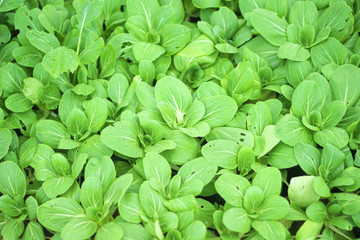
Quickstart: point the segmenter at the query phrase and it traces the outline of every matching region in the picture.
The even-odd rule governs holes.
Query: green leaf
[[[61,139],[68,138],[70,137],[68,132],[64,125],[56,121],[52,120],[40,120],[36,125],[36,135],[37,139],[43,143],[48,145],[53,148],[57,148],[59,143]]]
[[[194,0],[193,2],[194,6],[196,6],[198,8],[202,9],[211,8],[215,8],[221,6],[221,1],[219,0]]]
[[[39,207],[38,212],[38,219],[41,224],[45,227],[54,231],[58,232],[72,219],[76,219],[84,214],[82,207],[74,200],[69,198],[57,198],[48,201]]]
[[[321,230],[323,226],[323,225],[322,221],[321,223],[314,222],[310,220],[307,220],[300,228],[297,232],[296,234],[296,238],[294,239],[299,240],[314,239],[317,237]]]
[[[344,102],[337,100],[329,103],[324,106],[321,111],[322,119],[321,127],[325,128],[329,128],[334,127],[339,123],[345,114],[346,110],[346,106]]]
[[[65,193],[66,191],[70,189],[74,182],[74,178],[70,176],[62,176],[54,178],[45,181],[43,184],[43,188],[45,193],[49,198],[53,198],[57,197],[57,196]]]
[[[89,122],[88,127],[89,125],[89,130],[92,132],[98,132],[102,128],[106,121],[108,115],[108,111],[106,103],[103,99],[96,97],[88,101],[84,102],[85,113]]]
[[[75,109],[72,109],[67,118],[66,125],[67,125],[67,129],[71,135],[72,135],[76,138],[74,139],[79,139],[87,131],[89,127],[89,123],[88,119],[83,111],[78,108],[73,108]]]
[[[66,47],[61,46],[61,47],[56,48],[48,52],[47,52],[42,61],[42,64],[45,70],[50,73],[52,77],[57,78],[63,73],[68,71],[73,72],[76,70],[80,62],[80,61],[77,55],[73,50]]]
[[[289,23],[294,24],[298,27],[300,27],[306,25],[310,25],[314,26],[317,24],[318,18],[318,12],[316,6],[313,2],[309,1],[298,1],[300,2],[295,2],[291,8],[289,16]]]
[[[165,134],[165,139],[174,141],[177,146],[173,149],[167,150],[161,153],[161,155],[165,157],[169,162],[173,164],[182,165],[187,162],[196,158],[200,150],[200,146],[198,141],[196,139],[184,134],[180,131],[174,130]]]
[[[2,89],[2,91],[11,93],[16,92],[21,92],[23,87],[23,79],[27,76],[25,72],[22,68],[17,65],[13,63],[7,63],[7,64],[1,67],[0,70],[0,85]]]
[[[229,39],[234,35],[237,30],[239,26],[238,20],[237,17],[233,11],[226,7],[220,7],[218,11],[214,12],[211,16],[211,24],[213,27],[215,35],[221,36],[225,39]]]
[[[151,152],[146,154],[143,160],[144,169],[146,177],[149,181],[151,178],[155,178],[158,182],[162,184],[163,188],[169,184],[171,176],[171,168],[169,164],[166,159],[157,153],[153,153]]]
[[[108,147],[120,153],[133,158],[143,157],[143,150],[140,145],[137,135],[138,135],[138,131],[136,126],[132,122],[128,121],[121,121],[123,122],[113,124],[115,126],[109,126],[104,129],[101,133],[101,141]]]
[[[309,144],[307,144],[297,143],[295,146],[294,151],[296,159],[303,171],[310,175],[318,175],[318,169],[320,165],[320,159],[321,155],[318,149]]]
[[[162,45],[165,49],[167,54],[172,55],[176,54],[178,52],[183,49],[190,40],[191,38],[191,33],[189,28],[183,25],[177,24],[167,24],[159,31],[159,35],[161,36],[161,41]]]
[[[345,130],[341,128],[333,127],[334,128],[330,128],[319,131],[314,134],[314,138],[315,142],[324,147],[327,144],[331,144],[339,148],[341,148],[348,144],[349,138],[348,134]]]
[[[346,106],[349,107],[353,106],[355,102],[359,99],[360,93],[354,89],[359,88],[360,74],[360,70],[353,65],[346,64],[339,67],[332,75],[329,81],[332,93],[333,100],[339,100],[343,101]]]
[[[181,176],[183,182],[187,182],[193,179],[197,179],[201,181],[202,181],[204,186],[210,182],[216,174],[217,170],[218,169],[216,165],[207,160],[203,158],[197,158],[195,159],[190,161],[184,164],[179,170],[177,174],[177,175]]]
[[[252,10],[259,8],[265,8],[265,0],[255,1],[257,0],[239,0],[239,6],[242,14],[244,17],[246,13],[252,12]]]
[[[24,232],[23,239],[26,240],[36,240],[34,239],[41,240],[45,240],[45,237],[42,226],[38,223],[33,221],[30,221],[27,225]]]
[[[210,125],[211,128],[223,126],[225,125],[232,120],[238,108],[236,103],[234,99],[230,97],[221,95],[207,97],[200,100],[204,104],[205,108],[205,114],[202,120],[206,122]]]
[[[220,196],[225,199],[225,201],[234,206],[237,206],[241,208],[246,189],[250,187],[250,184],[247,179],[239,175],[232,174],[228,173],[222,175],[217,179],[215,183],[215,187]]]
[[[1,193],[9,195],[13,197],[17,196],[17,195],[23,198],[25,196],[26,188],[26,179],[24,173],[23,173],[18,165],[11,161],[5,161],[0,164],[0,191]]]
[[[270,1],[266,1],[266,5],[265,5],[267,10],[271,10],[272,11],[277,12],[280,17],[286,17],[288,8],[287,5],[287,1],[285,0],[278,1],[276,0],[268,0]]]
[[[224,212],[223,218],[223,222],[224,224],[229,230],[242,233],[246,233],[250,231],[251,227],[252,220],[251,219],[247,214],[247,212],[242,208],[232,208]]]
[[[126,193],[119,203],[118,207],[121,217],[125,219],[127,222],[134,223],[140,223],[141,221],[140,215],[141,209],[139,197],[139,193]]]
[[[135,59],[139,62],[142,60],[146,60],[153,61],[160,57],[161,55],[165,53],[165,48],[164,48],[161,46],[150,43],[142,42],[136,42],[133,46],[132,48]]]
[[[76,240],[82,240],[86,239],[90,237],[96,232],[97,228],[97,224],[93,221],[85,217],[77,217],[79,218],[74,218],[67,223],[64,227],[61,232],[61,236],[63,239]]]
[[[85,179],[86,180],[82,183],[81,188],[80,197],[81,203],[84,208],[92,207],[96,207],[100,208],[102,206],[103,200],[103,192],[101,184],[100,179],[96,177],[89,177]]]
[[[113,205],[118,204],[118,203],[124,195],[131,184],[133,180],[133,175],[131,174],[124,174],[116,179],[110,186],[106,192],[104,196],[104,205],[109,204],[109,205]]]
[[[96,177],[100,179],[102,186],[103,191],[106,192],[110,186],[114,181],[116,177],[116,173],[114,164],[113,160],[109,157],[104,156],[101,160],[94,158],[90,159],[86,166],[85,171],[85,178],[92,177]]]
[[[318,201],[313,203],[306,208],[306,214],[309,218],[311,221],[318,222],[320,223],[324,221],[327,215],[326,207],[323,202]]]
[[[199,207],[198,206],[195,197],[192,195],[186,195],[184,196],[172,199],[168,201],[165,201],[164,204],[169,210],[176,213],[179,212],[195,210]]]
[[[26,37],[30,40],[29,41],[34,47],[43,52],[46,53],[54,49],[54,48],[58,48],[60,45],[59,41],[58,40],[54,35],[41,31],[33,30],[31,30],[26,33]]]
[[[264,191],[264,195],[267,196],[272,194],[279,195],[281,191],[281,185],[282,183],[281,178],[281,174],[279,170],[275,168],[271,167],[266,167],[257,172],[256,176],[253,179],[252,185],[260,187]]]
[[[192,97],[189,90],[185,84],[179,80],[175,78],[171,77],[166,77],[157,82],[155,89],[155,95],[158,106],[163,116],[170,113],[163,108],[165,106],[169,106],[171,112],[176,118],[177,123],[181,123],[183,120],[183,116],[187,111],[190,107],[192,102]]]
[[[24,228],[24,224],[22,220],[18,219],[14,219],[12,220],[11,220],[4,225],[1,231],[2,236],[3,234],[4,239],[14,240],[19,239],[19,237],[23,234]]]
[[[126,239],[126,238],[131,239],[135,239],[139,237],[140,238],[146,240],[152,240],[152,237],[150,233],[142,226],[138,224],[129,223],[125,222],[121,222],[118,224],[120,224],[124,231],[124,233],[123,238]]]
[[[141,186],[139,190],[139,194],[140,204],[142,208],[143,211],[149,216],[159,216],[161,212],[162,212],[166,209],[163,205],[163,198],[158,192],[151,188],[150,183],[149,181],[145,181]]]
[[[5,104],[5,105],[10,111],[19,113],[24,112],[31,109],[33,106],[32,102],[21,93],[15,93],[17,94],[13,94],[7,98],[6,97]]]
[[[262,9],[254,9],[251,14],[251,23],[258,32],[269,42],[275,46],[281,46],[287,42],[287,36],[286,32],[287,24],[286,20],[282,19],[283,18],[278,17],[276,13],[268,10]]]
[[[304,116],[309,116],[311,112],[316,110],[320,110],[321,106],[322,106],[323,98],[322,99],[323,94],[321,90],[319,85],[315,82],[311,81],[302,81],[296,88],[292,96],[292,103],[291,110],[294,114],[294,115],[299,117]]]
[[[94,40],[90,38],[86,40],[85,47],[80,53],[79,56],[80,62],[84,64],[88,64],[93,63],[98,59],[102,52],[104,47],[104,41],[101,37],[96,40]]]
[[[210,127],[208,123],[203,121],[201,121],[190,127],[184,128],[179,128],[182,132],[192,137],[202,137],[208,135],[208,134],[210,131]]]
[[[266,239],[271,240],[281,239],[285,239],[286,234],[286,230],[284,225],[281,223],[277,221],[260,221],[256,220],[252,222],[252,226],[260,235]]]
[[[339,66],[345,64],[348,55],[348,51],[337,39],[330,37],[327,40],[311,48],[311,59],[315,67],[315,68],[319,69],[323,66],[327,64],[332,63],[339,65]]]
[[[215,50],[213,42],[207,37],[204,35],[200,35],[200,36],[193,41],[192,41],[183,49],[177,54],[178,56],[187,57],[197,57],[206,56],[211,54],[216,51]]]
[[[323,178],[319,176],[316,176],[314,179],[314,183],[313,181],[315,191],[319,196],[325,198],[329,198],[331,195],[331,193],[329,188]]]
[[[182,232],[184,237],[184,239],[195,240],[200,240],[205,238],[206,236],[206,227],[203,222],[198,221],[194,221],[188,225]]]
[[[21,213],[21,205],[14,201],[13,198],[8,195],[2,195],[0,198],[0,210],[5,214],[11,217],[18,217]]]
[[[42,56],[40,52],[36,49],[32,47],[28,46],[30,47],[19,47],[15,49],[14,49],[12,53],[15,59],[18,64],[27,67],[35,67],[35,65],[41,62]]]
[[[100,228],[97,231],[95,238],[95,240],[100,240],[104,239],[113,240],[121,240],[123,236],[124,232],[120,224],[116,222],[108,222]]]
[[[264,102],[257,102],[256,105],[252,106],[249,111],[247,119],[247,129],[251,131],[254,135],[256,135],[260,136],[263,132],[265,127],[271,124],[272,122],[272,118],[271,114],[270,109]]]
[[[313,176],[301,176],[299,177],[295,177],[291,178],[291,179],[288,191],[288,196],[291,202],[295,203],[296,204],[301,207],[306,207],[320,199],[320,197],[315,191],[313,182],[315,177]]]
[[[323,149],[321,157],[321,165],[324,166],[325,170],[329,173],[331,173],[335,171],[339,166],[341,164],[342,164],[345,159],[345,155],[344,154],[341,150],[334,146],[330,144],[326,144]]]
[[[284,198],[279,196],[274,195],[270,195],[266,197],[265,198],[260,207],[257,213],[259,214],[257,219],[262,220],[278,220],[284,217],[288,214],[289,210],[289,205],[288,201]]]
[[[237,165],[237,155],[240,148],[240,147],[236,142],[228,140],[213,140],[204,145],[201,150],[202,153],[205,158],[206,159],[220,167],[231,169],[234,169]]]
[[[104,47],[102,53],[100,56],[100,66],[101,70],[99,78],[105,78],[110,76],[114,73],[115,69],[116,61],[115,50],[113,46],[112,45],[108,45]]]
[[[351,8],[344,2],[335,2],[329,6],[320,17],[318,23],[318,28],[321,29],[326,27],[330,27],[331,31],[330,35],[336,38],[340,41],[344,41],[352,32],[352,24],[353,19],[352,12]]]
[[[12,141],[12,135],[10,131],[8,129],[4,128],[0,128],[0,159],[2,159],[8,152],[9,147]]]
[[[298,44],[290,42],[287,42],[279,47],[278,53],[278,57],[284,59],[288,59],[292,61],[304,61],[310,58],[310,52],[302,46]]]
[[[283,142],[291,146],[295,146],[295,144],[299,142],[306,143],[311,143],[312,141],[312,136],[308,129],[304,126],[298,118],[293,115],[289,114],[287,114],[278,121],[276,125],[275,132],[277,137]]]

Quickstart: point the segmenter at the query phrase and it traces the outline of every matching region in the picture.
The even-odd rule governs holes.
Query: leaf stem
[[[354,239],[350,237],[337,228],[331,224],[329,222],[328,227],[329,229],[345,238],[349,240],[353,240]]]

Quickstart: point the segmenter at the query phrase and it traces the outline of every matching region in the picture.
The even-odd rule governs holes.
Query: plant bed
[[[140,240],[210,240],[355,239],[360,238],[360,71],[360,0],[320,0],[307,1],[285,0],[82,0],[0,0],[0,239],[9,240],[119,240],[123,239]]]

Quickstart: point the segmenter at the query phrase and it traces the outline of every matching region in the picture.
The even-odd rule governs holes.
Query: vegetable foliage
[[[354,239],[360,237],[360,4],[358,0],[75,0],[0,0],[0,238],[6,240],[84,240],[157,239],[162,240],[245,239],[249,240],[314,239]]]

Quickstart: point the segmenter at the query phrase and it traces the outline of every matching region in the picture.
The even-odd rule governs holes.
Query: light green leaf
[[[236,142],[228,140],[213,140],[204,145],[201,150],[202,153],[205,158],[206,159],[220,167],[224,168],[233,169],[237,166],[237,156],[238,152],[240,149],[240,147]]]
[[[275,132],[277,137],[283,142],[291,146],[296,146],[294,145],[298,142],[307,143],[311,143],[312,141],[312,136],[308,129],[304,126],[298,118],[293,115],[289,114],[286,115],[280,119],[276,125]]]
[[[281,223],[277,221],[260,221],[257,220],[253,221],[252,226],[261,236],[268,240],[286,239],[286,230],[285,226]]]
[[[265,198],[260,207],[257,213],[259,214],[258,219],[261,220],[278,220],[284,217],[288,214],[289,210],[289,205],[288,201],[284,198],[276,195],[270,195],[266,197]]]
[[[6,194],[11,196],[14,197],[18,195],[19,196],[23,198],[25,196],[26,188],[26,181],[24,173],[23,173],[18,165],[11,161],[5,161],[0,164],[0,191],[2,194]]]
[[[161,46],[150,43],[142,42],[136,42],[133,46],[132,48],[135,59],[139,62],[142,60],[146,60],[153,61],[160,57],[161,55],[165,53],[165,48],[164,48]]]
[[[215,183],[215,187],[218,193],[221,197],[225,199],[225,201],[234,206],[241,207],[245,193],[246,189],[250,187],[250,184],[247,179],[239,175],[227,173],[225,173],[218,178]]]
[[[204,35],[200,35],[198,38],[191,42],[183,49],[177,54],[178,56],[187,57],[198,57],[210,55],[216,50],[213,43],[209,38]]]
[[[27,225],[24,232],[23,239],[26,240],[45,240],[45,237],[42,226],[38,223],[34,221],[30,221]]]
[[[302,46],[298,44],[290,42],[287,42],[279,47],[278,53],[278,57],[284,59],[288,59],[292,61],[304,61],[310,58],[310,52]]]
[[[84,214],[82,207],[74,200],[69,198],[56,198],[48,201],[39,207],[38,212],[38,218],[40,223],[45,227],[54,231],[58,232],[72,219],[80,217]]]
[[[118,203],[121,199],[127,190],[130,186],[133,180],[133,175],[129,174],[125,174],[119,177],[112,183],[104,196],[104,205],[107,204],[114,205]]]
[[[309,144],[307,144],[297,143],[295,146],[294,151],[296,159],[303,171],[310,175],[318,175],[318,169],[320,165],[320,157],[321,155],[318,149]]]
[[[256,176],[253,179],[252,186],[257,186],[264,190],[264,194],[265,196],[272,195],[272,194],[279,195],[281,191],[281,183],[282,185],[281,175],[280,171],[276,168],[272,167],[266,167],[257,172]]]
[[[359,87],[360,79],[360,69],[354,66],[355,65],[346,64],[339,67],[334,73],[331,77],[329,81],[332,93],[333,100],[340,100],[344,102],[347,107],[353,106],[355,102],[359,99],[360,95],[359,91],[355,91]]]
[[[149,181],[152,177],[153,178],[157,179],[158,182],[162,184],[163,188],[169,184],[171,176],[171,168],[169,164],[166,159],[157,153],[152,152],[148,152],[145,156],[143,160],[144,169],[146,177]]]
[[[89,122],[88,124],[89,128],[88,129],[92,132],[98,132],[102,127],[105,123],[108,115],[108,111],[106,103],[103,99],[96,97],[92,99],[92,100],[84,102],[85,113]]]
[[[0,159],[2,159],[8,152],[9,147],[12,141],[12,135],[10,131],[8,129],[4,128],[0,128]]]
[[[5,101],[5,105],[10,111],[15,112],[26,112],[26,111],[31,109],[33,106],[32,102],[21,93],[15,93],[8,97]]]
[[[67,131],[64,125],[56,121],[52,120],[40,120],[36,125],[36,135],[37,139],[41,141],[43,143],[48,145],[53,148],[57,148],[59,143],[61,139],[70,137],[70,135]]]
[[[80,197],[81,203],[84,208],[92,207],[96,207],[100,208],[102,206],[103,202],[103,192],[101,184],[100,179],[96,177],[87,177],[81,186]]]
[[[90,237],[96,232],[97,228],[97,224],[93,221],[85,217],[76,217],[78,218],[74,218],[67,223],[64,227],[61,232],[61,236],[63,239],[74,240],[82,240],[86,239]]]
[[[238,108],[236,103],[234,99],[228,96],[219,95],[215,96],[207,97],[200,100],[204,104],[205,108],[205,114],[202,120],[206,122],[210,125],[211,128],[223,126],[225,125],[232,120]]]
[[[207,160],[203,158],[197,158],[195,159],[190,161],[184,164],[179,170],[177,174],[177,175],[181,176],[183,182],[187,182],[193,179],[197,179],[201,181],[202,181],[204,186],[210,182],[216,174],[217,170],[218,169],[216,165]]]
[[[39,50],[45,53],[46,53],[54,49],[54,48],[58,48],[60,45],[59,41],[58,40],[55,35],[47,33],[42,31],[35,30],[31,30],[26,33],[26,37],[28,38],[30,43]]]
[[[345,130],[341,128],[333,127],[334,128],[330,128],[319,131],[314,134],[314,138],[315,142],[324,147],[327,144],[331,144],[339,148],[341,148],[345,146],[349,142],[349,138],[348,134]]]
[[[138,131],[136,126],[132,122],[128,121],[122,121],[122,122],[114,124],[114,126],[109,126],[104,129],[101,133],[101,141],[108,147],[120,153],[133,158],[143,157],[143,150],[140,145],[138,138]]]
[[[255,29],[269,42],[275,46],[280,46],[287,43],[287,37],[286,30],[288,23],[282,18],[278,17],[276,13],[268,10],[262,9],[254,9],[251,14],[251,22]]]
[[[80,62],[80,61],[77,55],[73,50],[63,46],[56,48],[48,52],[47,52],[42,61],[42,64],[45,70],[50,73],[52,77],[57,78],[63,73],[68,71],[73,72],[76,70]]]
[[[123,236],[124,232],[120,224],[116,222],[108,222],[100,228],[97,231],[95,238],[95,240],[101,240],[105,239],[110,240],[121,240]]]
[[[118,207],[121,217],[125,219],[127,222],[134,223],[140,223],[141,221],[140,215],[141,209],[139,197],[139,193],[126,193],[119,203]]]
[[[242,208],[232,208],[224,212],[223,218],[223,222],[224,224],[229,230],[242,233],[246,233],[250,231],[251,227],[251,223],[252,221],[250,217],[248,216],[246,211]]]

